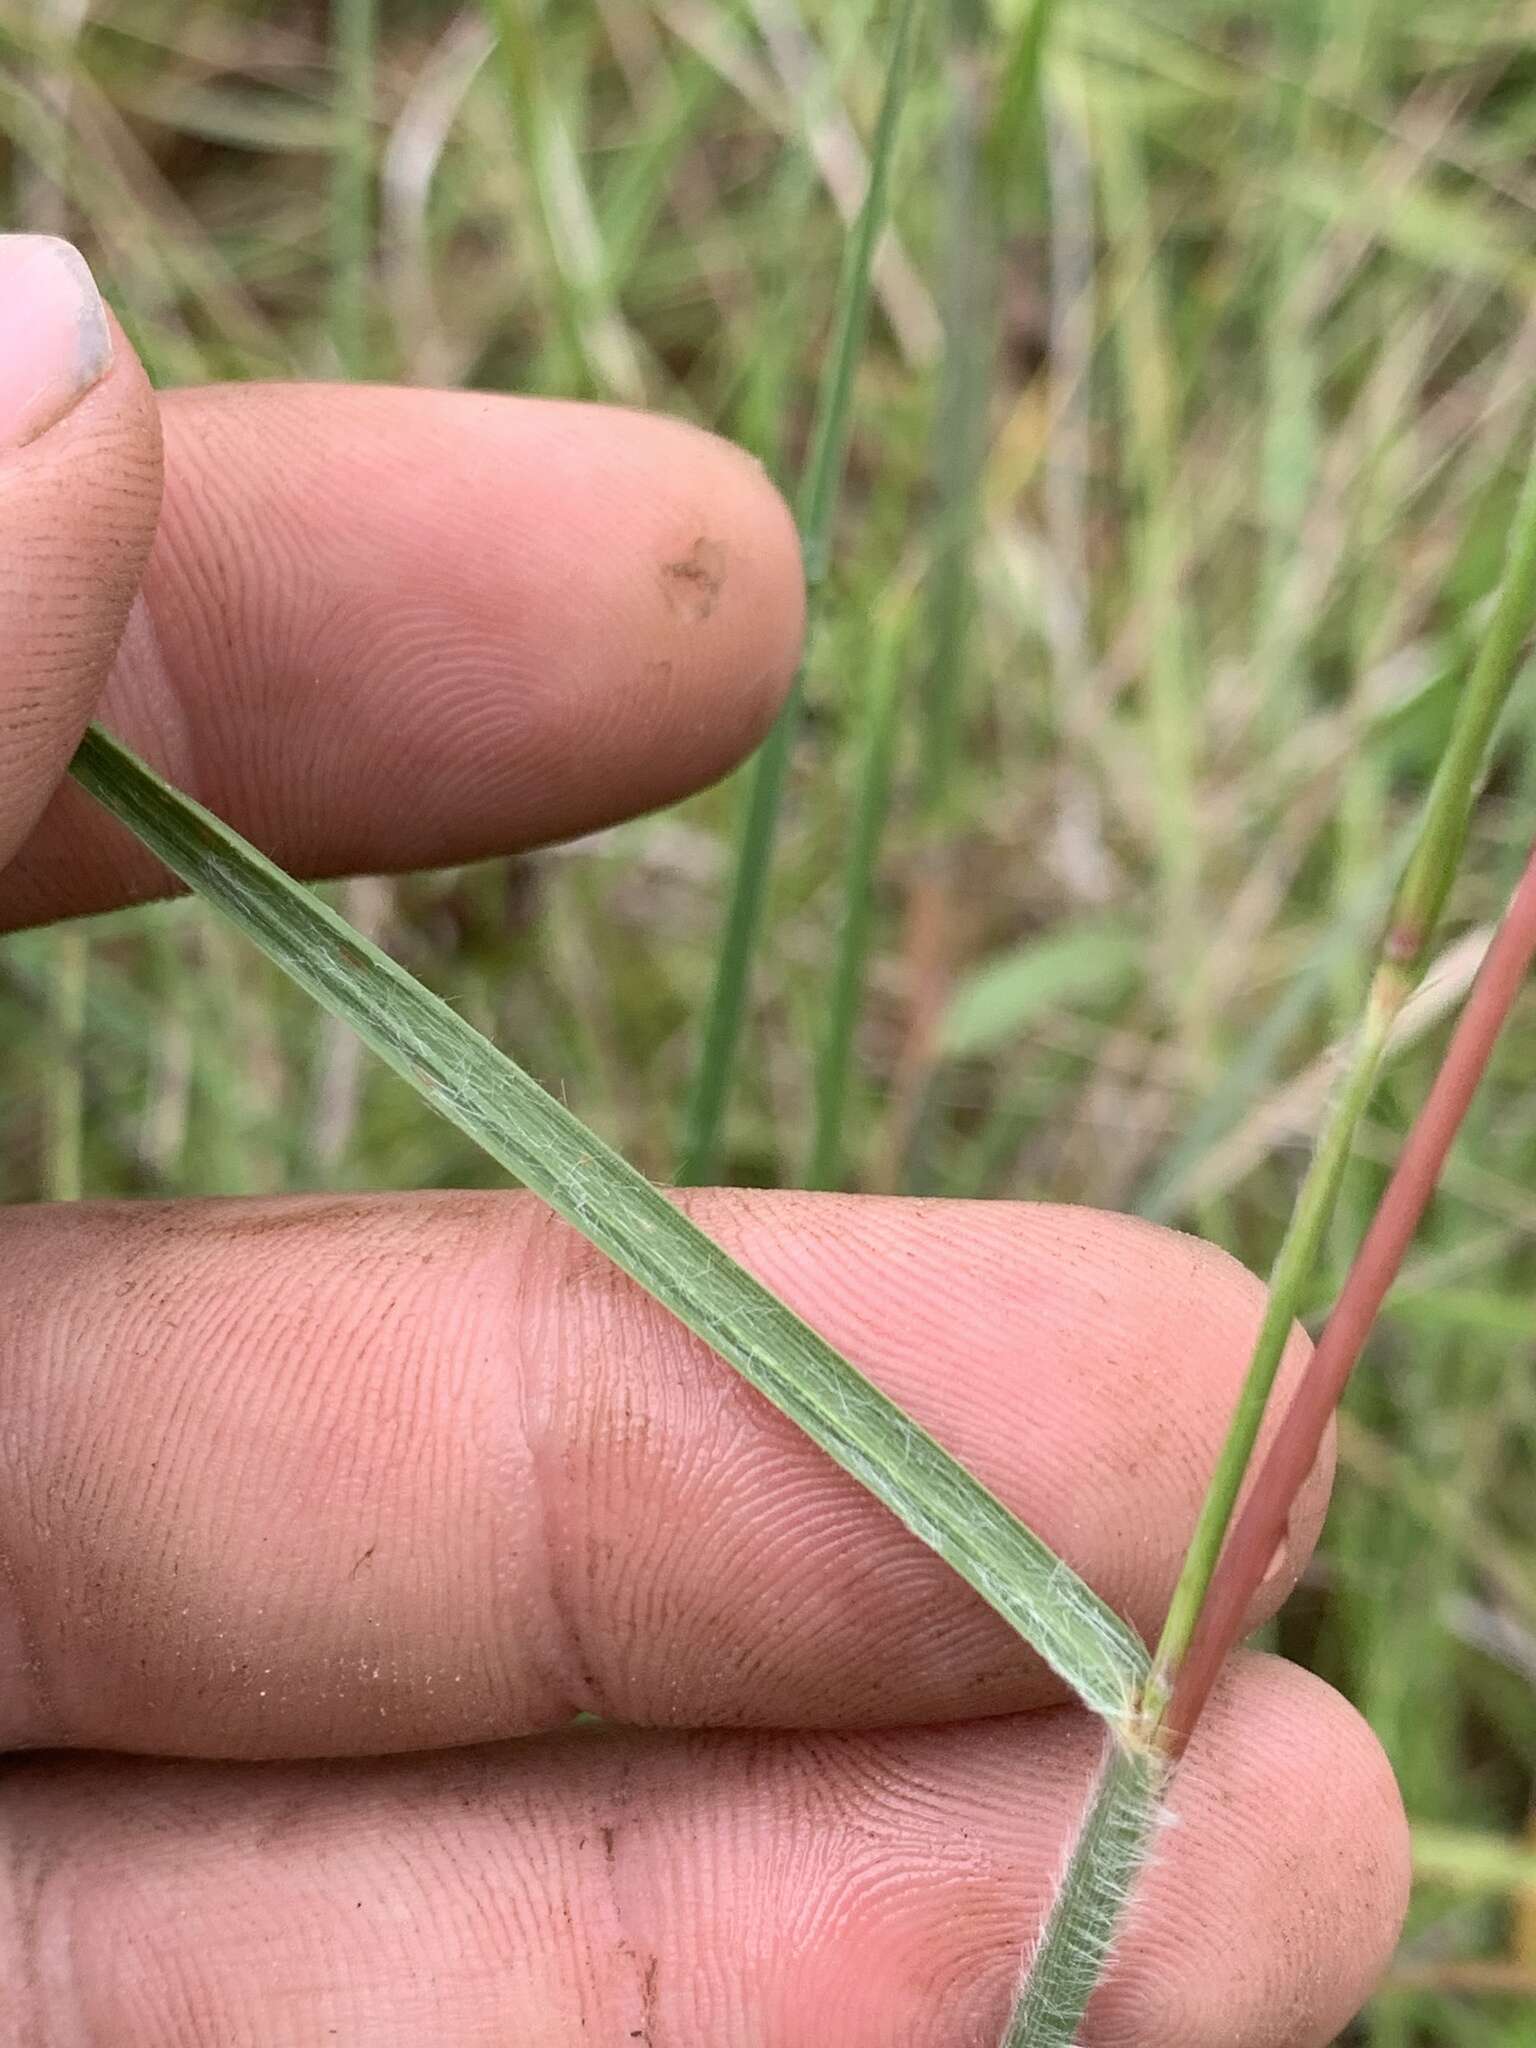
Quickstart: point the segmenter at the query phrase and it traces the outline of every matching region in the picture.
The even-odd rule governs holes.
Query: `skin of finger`
[[[263,1767],[93,1761],[13,1765],[0,1812],[9,1837],[10,1893],[0,1887],[0,1951],[35,2048],[202,2048],[303,2048],[332,2037],[361,2048],[502,2043],[513,2014],[520,2048],[570,2048],[590,2040],[705,2048],[991,2048],[1081,1802],[1101,1736],[1085,1715],[1061,1710],[944,1728],[837,1735],[594,1735],[372,1764]],[[1407,1831],[1387,1762],[1359,1717],[1316,1679],[1267,1659],[1245,1659],[1225,1680],[1180,1777],[1113,1966],[1082,2031],[1086,2048],[1321,2048],[1359,2005],[1390,1954],[1406,1901]]]
[[[120,331],[113,327],[113,365],[72,411],[18,451],[0,452],[0,863],[8,859],[36,824],[103,690],[154,535],[161,485],[161,449],[157,408],[141,367]]]
[[[798,543],[787,511],[758,464],[725,442],[680,423],[601,406],[371,387],[241,386],[175,394],[163,400],[167,490],[141,616],[112,678],[103,716],[117,734],[287,866],[311,875],[454,863],[574,834],[677,798],[719,777],[760,739],[789,687],[805,619]],[[65,789],[0,886],[0,924],[19,925],[139,899],[170,886],[165,873],[74,789]]]
[[[1058,1685],[997,1616],[755,1392],[539,1204],[523,1196],[466,1195],[9,1210],[0,1228],[0,1741],[226,1756],[331,1755],[479,1741],[561,1725],[578,1708],[642,1725],[876,1725],[1004,1712],[1063,1696]],[[1145,1631],[1165,1603],[1260,1310],[1261,1290],[1237,1265],[1191,1239],[1082,1209],[717,1192],[688,1198],[695,1217],[895,1397]],[[1298,1508],[1285,1564],[1264,1597],[1276,1605],[1312,1546],[1327,1494],[1320,1472]]]

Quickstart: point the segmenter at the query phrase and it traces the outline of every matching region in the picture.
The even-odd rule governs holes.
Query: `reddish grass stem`
[[[1294,1498],[1315,1462],[1328,1424],[1436,1185],[1441,1168],[1536,951],[1536,853],[1535,847],[1474,984],[1433,1085],[1416,1121],[1326,1326],[1217,1565],[1166,1716],[1167,1744],[1176,1756],[1189,1739],[1220,1666],[1239,1638],[1244,1615],[1281,1540]]]

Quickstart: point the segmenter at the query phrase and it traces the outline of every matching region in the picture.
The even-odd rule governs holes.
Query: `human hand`
[[[991,2043],[1085,1784],[1096,1733],[995,1615],[766,1404],[531,1198],[512,1193],[22,1209],[0,1214],[0,1745],[0,1974],[13,1989],[0,2041],[35,2048],[286,2048],[649,2043],[655,2048],[978,2048]],[[584,829],[680,795],[721,772],[759,737],[787,685],[802,621],[797,552],[783,507],[744,457],[693,430],[602,408],[373,389],[241,387],[155,399],[58,246],[0,239],[0,889],[0,924],[39,922],[148,896],[164,876],[61,775],[93,714],[289,866],[311,875],[460,861]],[[904,1405],[1145,1631],[1165,1601],[1258,1314],[1259,1289],[1218,1253],[1132,1221],[1060,1208],[717,1193],[687,1197],[698,1219]],[[1326,2043],[1364,1996],[1394,1938],[1407,1878],[1403,1819],[1386,1765],[1363,1723],[1315,1679],[1249,1656],[1231,1669],[1177,1781],[1177,1813],[1085,2038],[1155,2048]],[[1263,1602],[1276,1607],[1314,1543],[1328,1481],[1314,1476]],[[625,1726],[569,1731],[579,1708]]]

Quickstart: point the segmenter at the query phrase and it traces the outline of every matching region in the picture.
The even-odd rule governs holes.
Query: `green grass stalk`
[[[863,205],[845,249],[832,335],[797,510],[810,608],[809,632],[814,631],[829,561],[833,523],[846,464],[855,374],[868,324],[873,258],[886,219],[892,166],[910,74],[919,0],[903,0],[894,28]],[[790,751],[798,725],[803,694],[803,668],[776,723],[749,770],[748,793],[698,1068],[688,1101],[679,1182],[696,1185],[717,1175],[724,1115],[737,1070],[751,967],[759,939]]]
[[[1172,1760],[1181,1752],[1268,1560],[1345,1379],[1425,1204],[1498,1030],[1536,950],[1536,857],[1526,873],[1385,1202],[1374,1220],[1327,1334],[1255,1483],[1243,1521],[1229,1543],[1228,1532],[1285,1344],[1329,1223],[1356,1131],[1374,1087],[1392,1025],[1421,970],[1466,837],[1490,742],[1514,681],[1536,598],[1536,474],[1532,470],[1522,487],[1493,616],[1456,710],[1450,739],[1426,804],[1420,835],[1396,893],[1346,1077],[1328,1114],[1272,1272],[1267,1306],[1239,1399],[1185,1558],[1133,1725],[1123,1731],[1131,1753]],[[1034,1990],[1035,1975],[1069,1966],[1078,1937],[1094,1939],[1101,1964],[1134,1881],[1144,1835],[1086,1828],[1074,1847],[1020,1999],[1052,2010],[1055,1996]],[[1004,2048],[1034,2047],[1038,2036],[1017,2026]],[[1074,2035],[1057,2032],[1037,2039],[1067,2045]]]
[[[1125,1743],[1116,1730],[1106,1728],[1104,1752],[1060,1882],[1028,1960],[1023,1985],[1000,2048],[1074,2048],[1085,2008],[1101,1977],[1131,1891],[1144,1864],[1160,1810],[1169,1765],[1154,1752]]]
[[[1101,122],[1098,139],[1106,227],[1119,254],[1121,305],[1115,326],[1126,464],[1139,515],[1132,530],[1134,578],[1142,616],[1142,702],[1153,804],[1160,887],[1172,970],[1169,982],[1183,1032],[1195,1057],[1216,1066],[1203,1000],[1207,932],[1198,913],[1202,851],[1198,806],[1201,733],[1195,717],[1196,667],[1183,585],[1193,553],[1184,487],[1177,469],[1181,414],[1178,366],[1143,150],[1136,134],[1112,121]]]
[[[1151,1722],[1160,1720],[1199,1617],[1300,1302],[1326,1238],[1359,1121],[1374,1091],[1393,1019],[1408,989],[1395,982],[1389,999],[1372,1004],[1356,1042],[1344,1081],[1328,1112],[1271,1273],[1264,1315],[1235,1409],[1180,1574],[1155,1655],[1144,1711]]]
[[[1423,969],[1443,905],[1458,868],[1492,740],[1509,694],[1536,608],[1536,466],[1526,471],[1513,520],[1506,566],[1491,619],[1462,692],[1455,720],[1432,786],[1424,829],[1394,898],[1385,948],[1386,959],[1414,979]]]
[[[89,941],[82,931],[66,928],[50,935],[47,989],[47,1005],[50,1034],[44,1101],[45,1128],[43,1198],[52,1201],[76,1201],[83,1193],[84,1117],[83,1043],[89,971]]]
[[[1479,972],[1446,1053],[1290,1407],[1257,1473],[1244,1512],[1233,1529],[1182,1663],[1167,1721],[1177,1745],[1187,1739],[1283,1532],[1292,1503],[1319,1453],[1322,1438],[1428,1203],[1504,1023],[1536,957],[1536,856],[1534,851]]]
[[[950,0],[947,66],[949,110],[943,150],[944,270],[941,302],[944,331],[934,429],[935,509],[933,555],[924,593],[924,732],[919,781],[920,804],[931,832],[943,832],[956,762],[974,613],[974,556],[981,515],[996,334],[1001,241],[995,184],[985,174],[983,155],[988,132],[985,51],[992,32],[971,0]]]
[[[1289,183],[1293,165],[1309,160],[1315,100],[1283,78],[1271,86],[1268,119],[1275,198],[1266,296],[1269,309],[1263,332],[1264,398],[1260,471],[1263,542],[1256,637],[1259,731],[1266,746],[1279,742],[1298,704],[1310,699],[1308,641],[1313,622],[1297,588],[1307,514],[1316,490],[1319,453],[1316,350],[1309,279],[1317,258],[1317,224]],[[1277,20],[1274,27],[1290,72],[1307,75],[1314,25],[1304,14],[1295,21]]]
[[[1203,1504],[1156,1652],[1144,1710],[1150,1725],[1160,1725],[1200,1617],[1289,1333],[1323,1242],[1361,1118],[1370,1100],[1393,1021],[1420,977],[1463,847],[1492,737],[1512,687],[1536,602],[1536,472],[1528,469],[1521,490],[1493,615],[1458,703],[1450,736],[1432,785],[1419,836],[1392,904],[1360,1031],[1343,1085],[1327,1115],[1274,1266],[1265,1314],[1233,1417]]]
[[[1025,187],[1040,166],[1043,135],[1042,79],[1051,30],[1058,15],[1060,0],[1031,0],[1016,25],[1003,64],[1002,75],[984,149],[985,163],[997,213],[1005,229],[1014,225],[1013,216]]]
[[[877,628],[867,691],[863,743],[843,892],[843,915],[816,1078],[816,1121],[807,1185],[818,1189],[840,1185],[854,1040],[869,953],[876,867],[889,805],[907,617],[903,606]]]
[[[917,793],[922,844],[912,883],[907,929],[911,935],[948,930],[954,878],[951,852],[977,611],[977,551],[985,517],[991,407],[997,379],[1006,237],[1028,220],[1043,183],[1041,74],[1056,0],[1031,0],[998,66],[992,60],[997,37],[987,8],[976,0],[950,0],[948,27],[942,203],[945,253],[941,300],[944,339],[933,434],[934,540],[923,595],[922,743]],[[925,1024],[940,1008],[953,966],[942,946],[911,977],[923,986],[908,1016],[909,1037],[890,1122],[892,1180],[912,1192],[930,1192],[943,1178],[934,1155],[933,1072],[942,1056]]]

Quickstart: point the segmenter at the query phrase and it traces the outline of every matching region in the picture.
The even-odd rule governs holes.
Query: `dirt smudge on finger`
[[[685,555],[664,562],[661,567],[662,586],[669,606],[673,612],[690,623],[699,624],[708,620],[716,609],[725,586],[728,568],[726,551],[720,543],[700,535]]]

